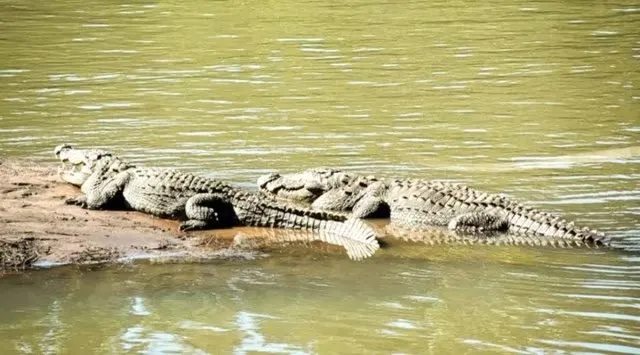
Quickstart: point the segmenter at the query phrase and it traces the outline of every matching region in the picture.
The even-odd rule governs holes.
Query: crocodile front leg
[[[323,194],[312,203],[312,208],[316,210],[343,212],[348,212],[352,210],[357,201],[358,196],[353,193],[352,189],[344,188],[335,188]]]
[[[65,204],[71,205],[75,205],[79,206],[83,208],[87,208],[87,202],[86,195],[82,194],[75,197],[72,197],[65,200]]]
[[[388,191],[388,187],[384,182],[379,181],[369,184],[365,181],[356,181],[356,189],[359,189],[357,201],[353,208],[353,213],[354,217],[363,218],[390,218],[390,207],[385,198]]]
[[[117,174],[113,178],[106,182],[104,182],[97,176],[91,178],[82,186],[82,190],[86,194],[70,198],[65,201],[66,204],[72,204],[81,206],[82,208],[91,209],[104,209],[112,206],[116,204],[122,204],[122,193],[130,177],[129,172],[125,171]],[[124,207],[122,206],[113,206],[116,207]]]
[[[362,197],[355,205],[352,210],[353,216],[357,218],[389,218],[390,214],[390,210],[389,206],[383,199],[378,196],[373,196],[367,194]]]
[[[218,194],[203,194],[195,195],[188,199],[185,206],[187,220],[180,225],[180,230],[184,231],[214,228],[229,228],[238,224],[238,219],[232,205],[225,196]]]
[[[390,208],[383,198],[386,191],[386,185],[379,183],[368,185],[356,182],[351,186],[347,186],[333,189],[325,193],[313,202],[312,207],[318,210],[346,212],[351,211],[353,216],[357,218],[388,218],[390,214]]]

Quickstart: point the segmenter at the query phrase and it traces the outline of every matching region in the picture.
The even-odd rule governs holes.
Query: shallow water
[[[640,351],[640,333],[638,312],[640,272],[636,260],[602,252],[492,249],[479,252],[435,247],[418,258],[404,258],[384,252],[375,259],[356,264],[340,257],[317,256],[313,258],[279,256],[252,262],[218,262],[209,264],[130,266],[83,272],[71,269],[48,270],[0,280],[3,292],[1,333],[3,352],[80,353],[93,349],[100,353],[142,352],[149,353],[248,353],[253,351],[295,353],[453,353],[487,351],[504,352],[543,353],[551,350],[631,353]]]
[[[640,157],[640,7],[632,2],[487,2],[477,4],[455,1],[379,3],[352,1],[339,3],[306,1],[153,3],[0,1],[0,154],[53,163],[51,148],[62,142],[109,148],[130,159],[147,165],[172,166],[253,186],[256,176],[269,171],[292,171],[315,166],[332,166],[384,176],[425,177],[463,182],[483,190],[506,193],[539,208],[562,213],[579,224],[594,227],[631,246],[640,245]],[[394,243],[371,260],[356,264],[334,254],[274,253],[270,258],[251,261],[189,265],[143,265],[87,271],[59,269],[1,278],[0,353],[83,353],[96,347],[101,352],[210,352],[369,353],[550,352],[640,353],[640,257],[636,252],[460,247],[428,247],[420,244]]]

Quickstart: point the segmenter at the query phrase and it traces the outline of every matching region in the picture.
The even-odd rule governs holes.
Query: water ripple
[[[600,351],[604,351],[614,353],[631,354],[635,354],[640,353],[640,347],[635,347],[622,345],[610,344],[595,343],[585,342],[575,342],[552,340],[538,340],[540,343],[557,346],[563,348],[578,349],[582,349]]]

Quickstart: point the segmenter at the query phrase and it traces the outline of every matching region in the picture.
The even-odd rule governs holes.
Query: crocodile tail
[[[263,218],[256,226],[302,229],[310,230],[314,232],[311,236],[312,240],[320,241],[335,245],[341,246],[345,248],[349,257],[354,260],[361,260],[370,257],[380,248],[374,230],[363,221],[358,219],[350,219],[343,221],[339,221],[323,219],[308,215],[300,215],[288,212],[283,215],[279,222],[262,224]]]
[[[420,242],[430,245],[449,244],[472,245],[486,245],[499,246],[503,245],[520,246],[547,247],[563,248],[594,247],[606,246],[606,244],[594,243],[573,238],[561,238],[548,236],[534,235],[494,234],[490,235],[461,233],[445,229],[434,228],[418,230],[404,228],[403,226],[392,223],[385,228],[387,232],[397,238],[415,242]]]
[[[315,231],[313,239],[345,247],[350,258],[359,260],[372,256],[379,247],[375,232],[363,221],[355,219],[349,219],[342,214],[319,211],[301,208],[275,201],[264,200],[264,197],[249,193],[239,192],[234,197],[233,205],[239,220],[244,224],[250,226],[280,228],[303,229]]]
[[[519,234],[532,235],[568,240],[573,240],[590,245],[609,245],[609,239],[602,233],[596,230],[592,230],[586,227],[582,228],[576,227],[573,223],[552,214],[544,212],[513,202],[508,204],[506,218],[509,222],[511,232]]]
[[[509,199],[505,196],[480,192],[463,185],[446,186],[446,192],[451,194],[463,208],[475,211],[480,211],[502,215],[509,222],[509,231],[516,234],[541,236],[568,240],[572,239],[590,245],[609,245],[609,240],[603,233],[587,228],[576,228],[574,224],[548,212],[542,212]]]
[[[344,246],[350,259],[355,260],[361,260],[372,256],[379,248],[379,244],[376,238],[375,232],[364,221],[357,219],[350,219],[344,222],[327,221],[324,228],[320,228],[317,233],[319,240],[330,244]]]

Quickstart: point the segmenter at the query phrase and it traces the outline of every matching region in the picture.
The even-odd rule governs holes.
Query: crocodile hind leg
[[[408,229],[418,230],[432,226],[441,226],[446,227],[451,230],[466,233],[489,233],[506,232],[510,229],[508,220],[498,214],[479,211],[456,213],[452,211],[431,212],[410,208],[394,208],[391,212],[391,222],[396,226]]]
[[[188,199],[185,206],[185,211],[187,220],[179,226],[181,231],[212,228],[228,228],[238,224],[238,219],[236,215],[232,204],[224,196],[217,194],[208,194],[204,193],[195,195]]]
[[[466,232],[482,232],[486,233],[499,232],[507,232],[509,229],[509,223],[507,219],[498,215],[484,212],[469,212],[457,215],[452,218],[446,226],[451,230]]]

